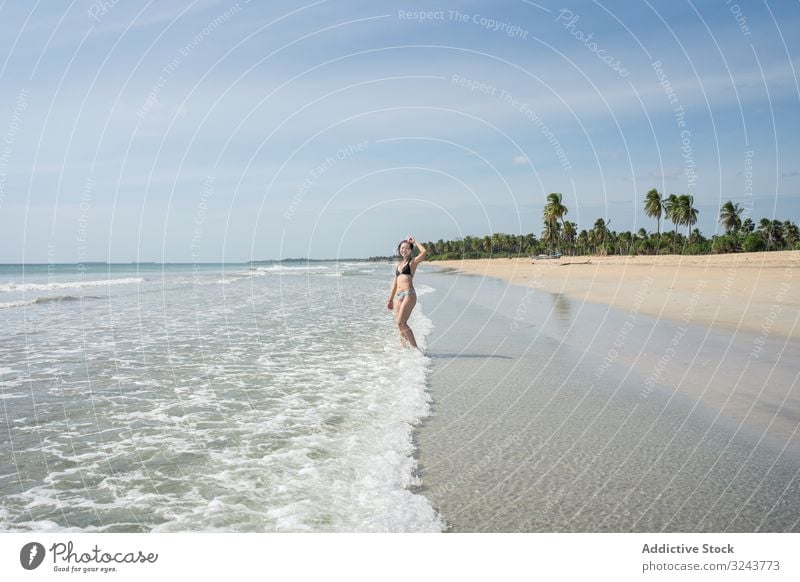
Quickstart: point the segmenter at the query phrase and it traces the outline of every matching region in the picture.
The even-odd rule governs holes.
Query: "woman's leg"
[[[404,302],[404,298],[398,298],[396,297],[394,301],[394,318],[399,328],[399,317],[400,309]],[[400,336],[401,346],[405,347],[409,343],[402,331],[401,330],[399,333]]]
[[[407,322],[416,303],[416,293],[411,293],[404,298],[397,311],[397,322],[401,335],[410,343],[412,347],[417,347],[416,341],[413,333]]]

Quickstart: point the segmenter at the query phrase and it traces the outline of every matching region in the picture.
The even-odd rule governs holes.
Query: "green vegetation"
[[[428,241],[424,243],[429,252],[428,260],[441,260],[471,258],[525,257],[559,252],[565,255],[624,255],[685,254],[690,255],[785,250],[800,250],[800,231],[794,222],[762,218],[757,225],[749,218],[742,219],[745,209],[729,200],[720,207],[719,221],[726,233],[705,238],[696,227],[698,213],[692,196],[671,194],[666,198],[654,188],[645,195],[644,210],[646,215],[656,220],[656,231],[648,233],[643,227],[636,232],[609,230],[610,222],[598,217],[591,229],[578,230],[577,224],[563,220],[568,211],[560,193],[552,193],[547,196],[542,215],[543,223],[540,239],[533,234],[517,235],[498,233],[481,237],[468,236],[451,241]],[[661,218],[674,224],[673,231],[661,232]],[[678,230],[685,226],[685,235]]]

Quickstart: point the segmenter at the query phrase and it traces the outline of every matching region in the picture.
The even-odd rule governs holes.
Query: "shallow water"
[[[427,353],[432,362],[430,382],[434,413],[416,430],[424,493],[444,516],[450,531],[800,531],[800,460],[797,447],[797,344],[776,340],[763,351],[759,362],[746,363],[750,337],[725,335],[689,325],[669,363],[660,370],[655,381],[647,382],[674,335],[675,323],[572,300],[485,277],[431,272],[425,280],[438,290],[426,305],[426,313],[436,322]]]
[[[443,525],[426,498],[409,490],[417,483],[411,429],[429,411],[425,385],[431,362],[420,353],[401,348],[394,321],[384,307],[391,277],[391,264],[333,263],[242,265],[92,265],[80,272],[74,266],[38,267],[0,269],[0,399],[5,437],[0,440],[0,531],[439,531]],[[433,288],[420,285],[420,300],[410,321],[422,346],[432,327],[424,305]]]

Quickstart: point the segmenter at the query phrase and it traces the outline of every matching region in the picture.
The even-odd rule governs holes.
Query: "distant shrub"
[[[713,238],[712,245],[712,251],[715,253],[733,253],[738,252],[741,250],[739,238],[735,235],[729,234],[718,236]]]
[[[750,233],[745,239],[742,245],[743,250],[746,252],[757,252],[766,250],[766,243],[760,235],[754,233]]]
[[[702,243],[693,243],[685,247],[683,253],[689,255],[698,255],[707,254],[709,250],[707,245]]]

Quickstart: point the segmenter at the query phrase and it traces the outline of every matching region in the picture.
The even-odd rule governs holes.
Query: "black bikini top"
[[[410,261],[404,265],[404,266],[402,270],[397,270],[396,268],[396,276],[403,274],[413,277],[413,273],[411,272],[410,265]]]

